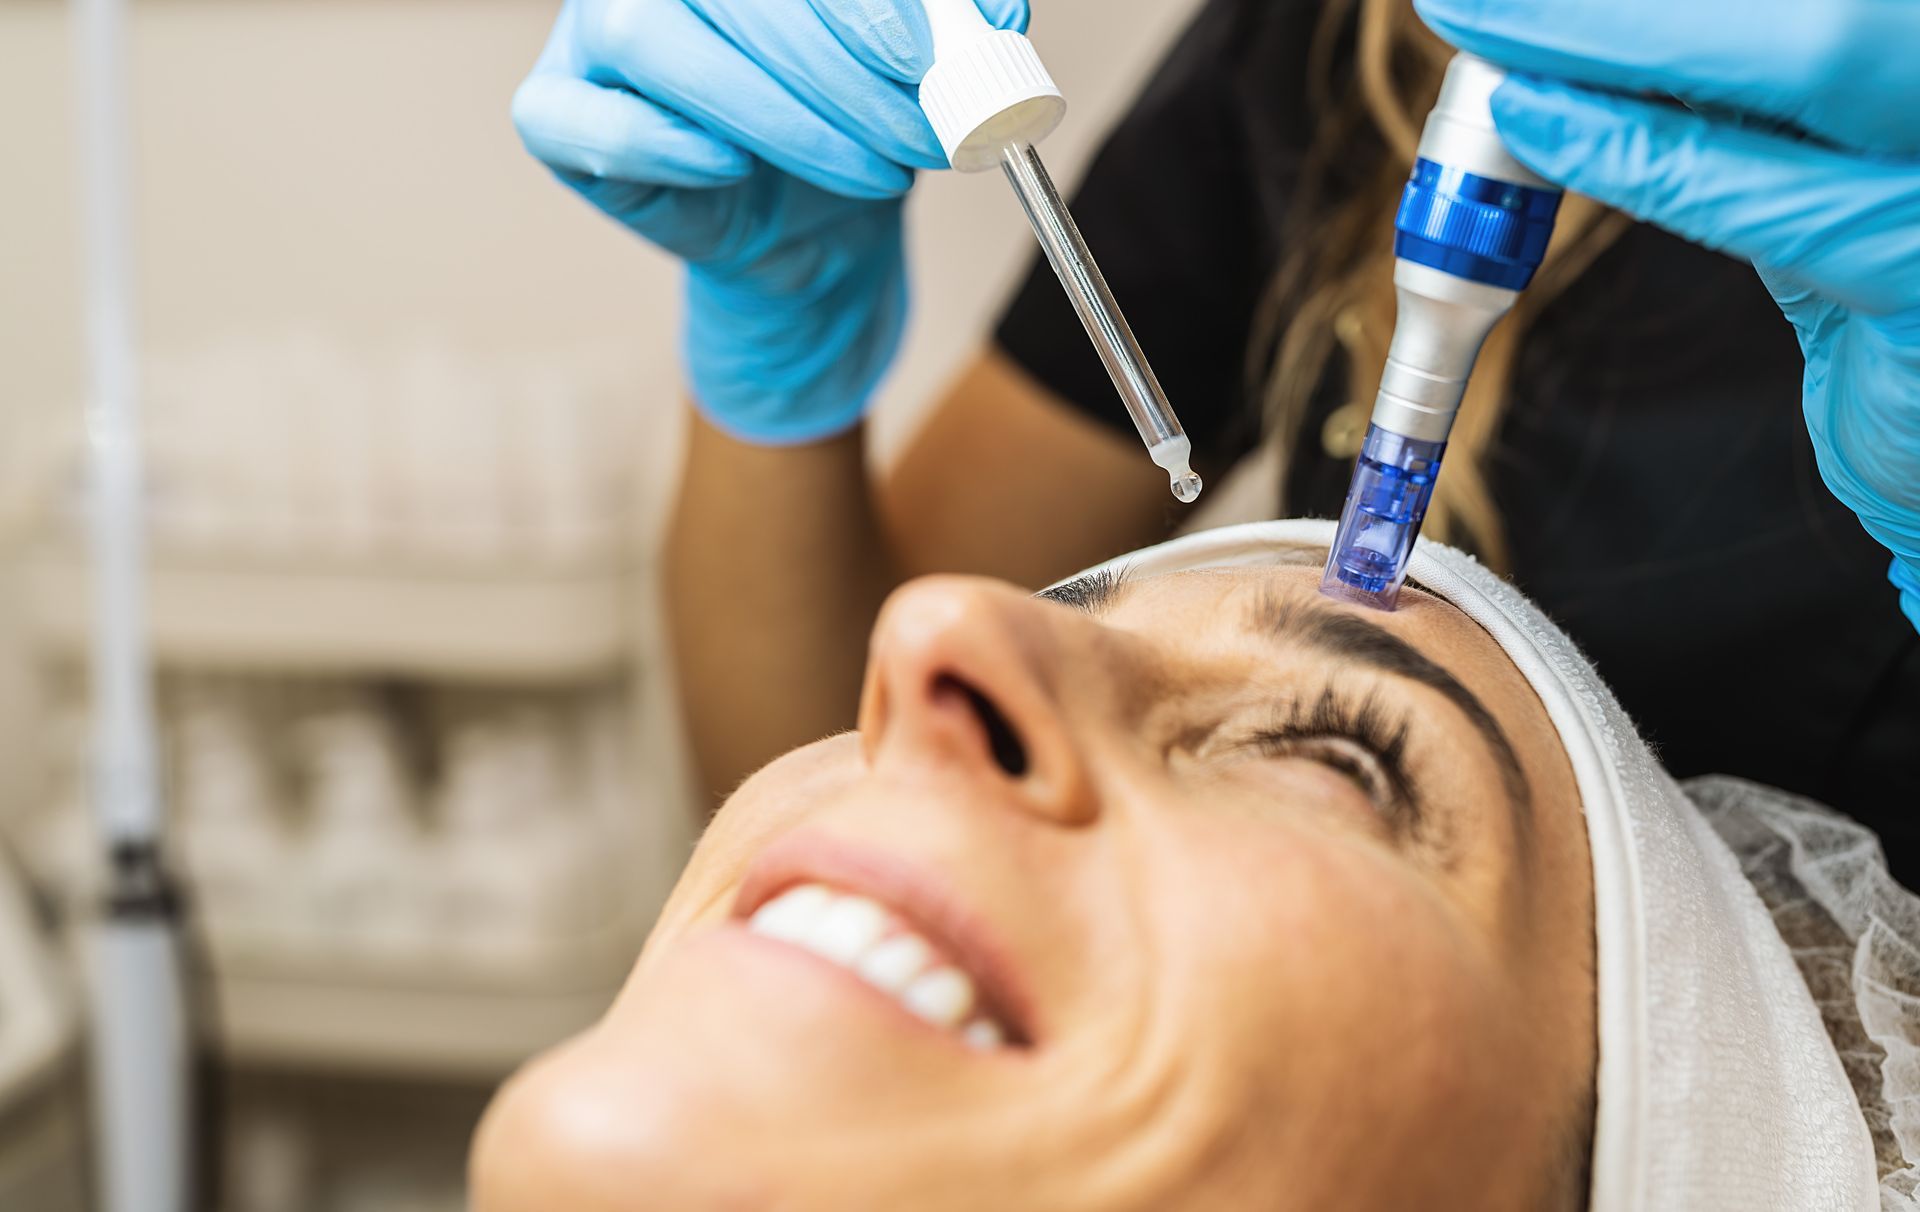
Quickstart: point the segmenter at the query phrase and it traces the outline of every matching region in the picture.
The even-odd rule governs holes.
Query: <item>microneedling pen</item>
[[[1033,145],[1057,128],[1066,111],[1065,101],[1029,41],[1021,33],[997,29],[981,15],[973,0],[923,0],[933,35],[935,64],[920,84],[919,101],[954,168],[965,173],[1002,168],[1018,196],[1047,257],[1101,357],[1154,463],[1167,472],[1175,498],[1190,503],[1199,497],[1203,482],[1190,468],[1191,445],[1099,269]]]
[[[1395,219],[1397,319],[1376,401],[1322,580],[1323,593],[1384,610],[1393,610],[1438,476],[1447,440],[1482,344],[1498,320],[1510,310],[1544,258],[1561,198],[1559,188],[1536,176],[1511,156],[1494,127],[1489,100],[1504,73],[1482,60],[1462,54],[1451,60]]]

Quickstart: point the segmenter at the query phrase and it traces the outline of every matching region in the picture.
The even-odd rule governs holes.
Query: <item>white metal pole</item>
[[[125,0],[74,0],[76,95],[79,110],[88,383],[86,415],[92,584],[92,686],[91,801],[109,871],[105,912],[90,938],[92,1106],[101,1203],[106,1212],[184,1212],[188,1204],[188,1037],[173,898],[160,863],[161,819],[149,659],[145,631],[145,550],[139,425]]]

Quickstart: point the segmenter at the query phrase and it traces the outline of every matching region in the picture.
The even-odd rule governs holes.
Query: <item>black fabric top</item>
[[[1821,484],[1800,414],[1801,356],[1793,333],[1750,268],[1646,226],[1633,227],[1535,321],[1515,369],[1510,406],[1488,469],[1512,547],[1514,579],[1585,649],[1676,776],[1727,772],[1813,796],[1858,817],[1880,832],[1901,882],[1920,888],[1920,642],[1884,576],[1890,559]],[[1073,203],[1074,213],[1196,447],[1195,470],[1214,480],[1258,442],[1258,408],[1244,372],[1255,307],[1277,265],[1300,162],[1313,132],[1302,81],[1318,0],[1209,0],[1097,158]],[[1003,350],[1070,404],[1132,436],[1125,412],[1047,265],[1037,260],[995,333]],[[1320,448],[1321,423],[1347,392],[1325,383],[1289,463],[1287,496],[1275,516],[1339,516],[1352,463]]]

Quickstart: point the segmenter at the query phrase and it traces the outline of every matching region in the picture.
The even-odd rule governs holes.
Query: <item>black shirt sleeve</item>
[[[1253,318],[1278,256],[1265,197],[1275,182],[1290,181],[1305,143],[1305,122],[1296,123],[1299,145],[1268,152],[1267,132],[1251,130],[1242,91],[1251,75],[1268,96],[1296,98],[1287,108],[1303,111],[1306,49],[1319,6],[1302,0],[1216,0],[1206,5],[1175,45],[1132,110],[1111,134],[1071,200],[1074,216],[1195,447],[1195,465],[1204,477],[1218,476],[1258,441],[1258,421],[1245,407],[1244,371]],[[1068,404],[1131,437],[1131,423],[1097,355],[1046,261],[1037,257],[994,333],[1000,348]]]

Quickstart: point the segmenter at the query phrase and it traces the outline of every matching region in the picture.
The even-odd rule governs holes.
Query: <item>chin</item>
[[[755,1138],[742,1130],[738,1113],[744,1092],[727,1092],[690,1067],[691,1056],[676,1065],[608,1046],[592,1032],[531,1064],[505,1086],[488,1109],[474,1141],[470,1178],[474,1212],[637,1212],[641,1209],[746,1209],[776,1206],[771,1194],[785,1186],[768,1174],[765,1156],[736,1142]]]
[[[597,1212],[601,1209],[822,1209],[941,1207],[911,1194],[901,1203],[896,1180],[921,1168],[897,1165],[902,1139],[931,1139],[957,1103],[964,1103],[979,1060],[964,1047],[811,959],[725,927],[678,940],[625,991],[601,1025],[529,1066],[503,1089],[482,1124],[474,1149],[475,1212]],[[892,1179],[872,1170],[878,1158],[891,1158]]]

